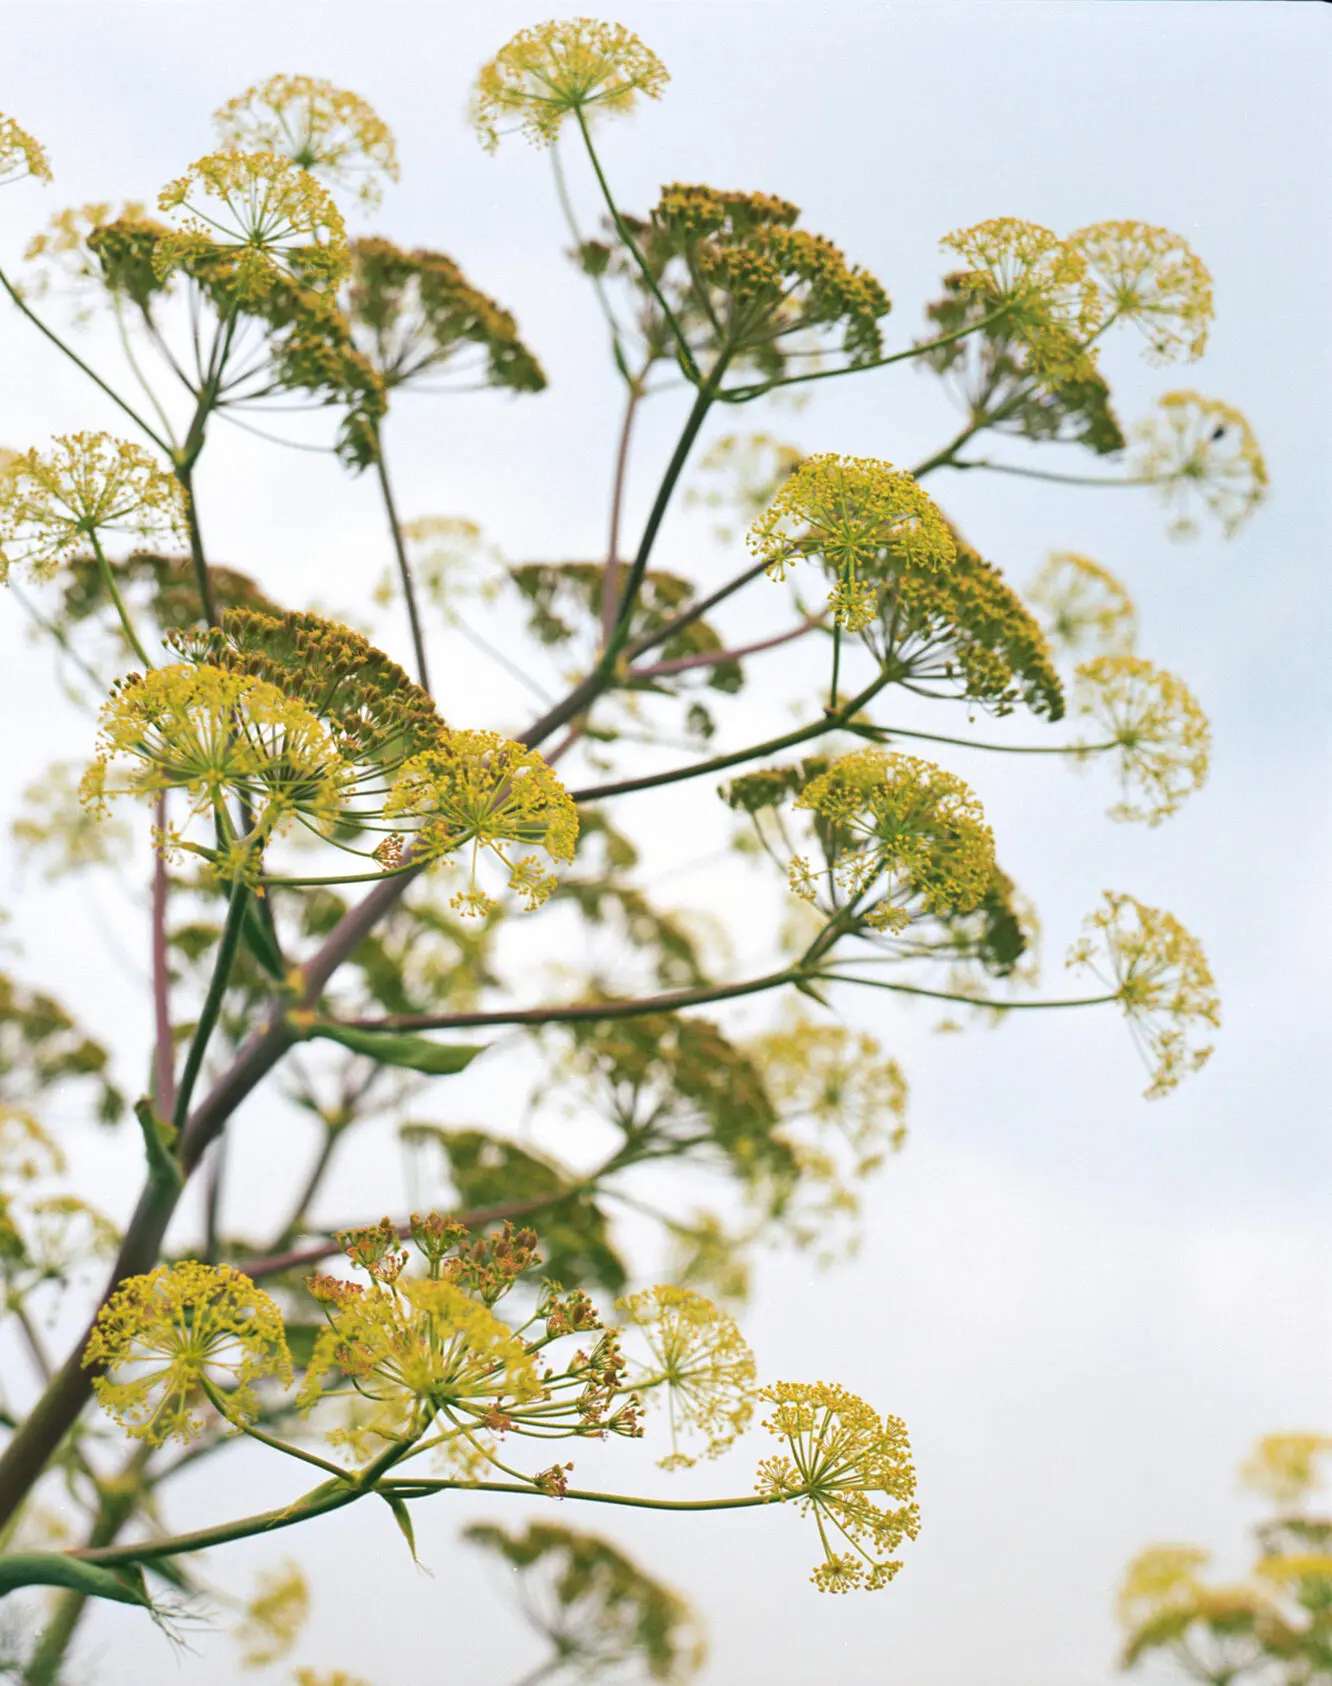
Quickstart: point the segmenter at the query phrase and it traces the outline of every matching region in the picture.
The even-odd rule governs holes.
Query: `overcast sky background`
[[[1233,1468],[1260,1432],[1328,1425],[1327,632],[1327,27],[1320,7],[1266,4],[710,4],[617,5],[673,72],[661,104],[602,128],[602,152],[623,206],[643,211],[671,179],[778,192],[884,282],[895,299],[889,342],[907,344],[944,268],[938,237],[989,216],[1018,215],[1064,230],[1130,216],[1184,232],[1214,273],[1219,322],[1199,368],[1150,370],[1124,333],[1105,357],[1121,416],[1182,385],[1242,406],[1267,453],[1273,498],[1236,540],[1171,544],[1150,495],[1083,492],[977,475],[935,476],[930,488],[976,545],[1024,584],[1049,548],[1080,549],[1124,576],[1139,599],[1142,653],[1185,676],[1214,720],[1210,786],[1159,831],[1110,825],[1105,776],[960,753],[951,762],[982,794],[1006,867],[1041,909],[1050,993],[1064,989],[1060,955],[1106,887],[1170,908],[1207,943],[1226,1017],[1214,1062],[1171,1099],[1148,1106],[1127,1034],[1114,1013],[1036,1016],[956,1038],[932,1035],[933,1015],[849,999],[844,1010],[902,1058],[912,1083],[912,1141],[868,1195],[868,1241],[855,1264],[823,1277],[789,1257],[765,1263],[745,1325],[768,1377],[835,1377],[909,1423],[919,1462],[924,1529],[896,1583],[878,1595],[829,1600],[807,1586],[814,1528],[789,1515],[615,1518],[609,1532],[698,1601],[712,1633],[711,1686],[1105,1686],[1114,1676],[1113,1588],[1128,1556],[1154,1539],[1197,1540],[1238,1571],[1253,1507],[1234,1492]],[[401,405],[390,435],[403,512],[473,515],[510,558],[595,555],[601,547],[618,402],[590,293],[568,265],[546,159],[515,139],[488,159],[464,124],[474,69],[545,5],[45,4],[1,4],[6,68],[0,103],[50,147],[57,183],[9,190],[0,206],[0,258],[13,266],[32,231],[64,204],[152,195],[212,142],[208,114],[242,86],[282,69],[326,76],[367,96],[397,131],[404,176],[373,225],[399,242],[441,247],[514,313],[552,379],[546,396]],[[209,1573],[236,1590],[290,1545],[314,1571],[316,1614],[296,1660],[394,1686],[412,1679],[503,1686],[537,1656],[490,1576],[453,1544],[461,1520],[522,1514],[459,1499],[417,1509],[424,1577],[411,1568],[389,1519],[346,1512],[286,1540],[214,1552]],[[374,491],[328,462],[219,429],[201,475],[200,504],[213,556],[257,573],[282,600],[356,609],[388,558]],[[52,984],[125,1051],[124,1081],[138,1084],[148,1026],[129,982],[143,967],[143,930],[83,884],[47,891],[30,871],[2,890],[27,973]],[[804,410],[750,410],[744,420],[815,448],[917,461],[957,425],[935,382],[910,368],[822,385]],[[16,449],[77,426],[119,427],[114,414],[12,313],[1,316],[0,441]],[[85,756],[90,742],[11,612],[0,618],[7,710],[5,785],[16,794],[55,756]],[[231,1681],[236,1655],[224,1635],[201,1633],[181,1658],[134,1612],[106,1609],[88,1627],[81,1659],[106,1686]],[[710,791],[642,802],[622,817],[647,848],[647,875],[719,848],[728,829]],[[294,1491],[284,1468],[240,1457],[177,1495],[171,1517],[185,1527]],[[458,723],[517,728],[528,711],[521,693],[438,641],[443,710]],[[772,897],[719,869],[679,876],[673,895],[729,914],[740,968],[764,947]],[[800,650],[755,673],[743,722],[775,732],[817,673]],[[88,1135],[84,1161],[107,1207],[126,1211],[139,1178],[133,1140]],[[328,1201],[334,1215],[402,1200],[393,1168],[350,1153]],[[239,1129],[266,1169],[237,1196],[256,1210],[309,1144],[274,1139],[257,1104]],[[682,407],[663,397],[644,422],[630,505],[640,518]],[[664,532],[660,562],[705,578],[725,563],[683,513]],[[449,1117],[502,1116],[508,1090],[484,1060],[448,1094]],[[757,1435],[720,1463],[675,1480],[682,1497],[748,1487]],[[579,1466],[630,1486],[644,1461],[631,1448]],[[570,170],[588,220],[596,207],[574,156]],[[401,628],[388,620],[383,642],[405,658]]]

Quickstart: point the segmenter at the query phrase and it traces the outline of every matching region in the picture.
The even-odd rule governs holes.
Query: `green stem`
[[[634,602],[641,586],[656,539],[670,501],[693,445],[715,398],[716,384],[724,370],[725,358],[723,354],[704,384],[700,386],[651,508],[634,562],[627,576],[614,629],[607,640],[597,671],[608,675],[613,672],[615,660],[628,641]]]
[[[1002,464],[980,459],[967,460],[951,460],[947,465],[957,470],[981,469],[997,473],[1056,483],[1094,487],[1134,487],[1161,484],[1166,477],[1154,476],[1116,477],[1075,475]]]
[[[884,367],[921,356],[985,329],[1000,321],[1007,312],[1006,307],[977,322],[901,351],[863,363],[780,378],[766,383],[724,389],[719,395],[721,401],[729,403],[747,402],[777,388],[823,380]]]
[[[146,669],[152,669],[154,665],[147,653],[137,634],[117,586],[110,566],[95,532],[88,534],[97,561],[100,577],[118,615],[122,629],[133,653]]]
[[[179,1131],[188,1119],[190,1100],[201,1069],[208,1042],[219,1017],[225,991],[239,942],[247,898],[251,891],[239,875],[233,884],[229,906],[209,986],[180,1080],[173,1115],[173,1122]]]
[[[326,1460],[267,1433],[244,1419],[233,1415],[224,1396],[205,1378],[201,1377],[201,1386],[213,1406],[228,1424],[257,1442],[315,1467],[337,1480],[348,1480],[348,1472]]]
[[[664,1500],[570,1488],[562,1496],[571,1500],[641,1509],[688,1513],[753,1508],[783,1503],[795,1495],[748,1495],[736,1498],[697,1500]],[[379,1491],[394,1491],[404,1498],[444,1491],[488,1492],[532,1498],[537,1491],[529,1484],[442,1479],[405,1479],[380,1484]]]
[[[66,1588],[58,1595],[53,1612],[43,1631],[23,1676],[22,1686],[56,1686],[64,1658],[88,1603],[89,1592]],[[111,1545],[134,1511],[139,1496],[137,1486],[122,1479],[116,1486],[101,1489],[97,1513],[88,1536],[87,1550]],[[140,1446],[129,1460],[123,1474],[140,1473],[154,1448]]]
[[[616,206],[594,147],[582,110],[578,109],[575,113],[588,155],[618,235],[632,255],[649,289],[662,311],[675,340],[682,370],[694,385],[700,382],[700,373],[686,337],[643,256]]]
[[[121,409],[160,450],[170,455],[171,445],[149,425],[124,399],[33,312],[2,270],[0,270],[0,284],[13,302],[44,336],[60,350]]]
[[[896,737],[940,743],[990,752],[1029,755],[1081,755],[1107,751],[1120,747],[1114,740],[1098,743],[1048,746],[1009,745],[974,740],[890,726],[868,726],[848,724],[845,729],[856,735],[875,741],[891,742]]]
[[[610,333],[613,362],[619,372],[632,389],[635,383],[622,348],[619,326],[600,275],[590,275],[592,284]],[[585,243],[571,201],[560,157],[558,140],[550,148],[558,203],[576,247],[580,254]]]
[[[376,430],[376,468],[383,501],[388,520],[406,606],[420,685],[428,694],[430,687],[424,632],[419,612],[415,587],[389,477],[381,437]]]
[[[125,1545],[59,1554],[78,1561],[109,1566],[146,1562],[196,1551],[265,1533],[275,1532],[344,1507],[366,1496],[371,1489],[359,1489],[349,1485],[347,1472],[340,1472],[341,1480],[325,1482],[287,1506],[184,1534]]]
[[[1067,998],[1041,1001],[1019,1000],[998,1001],[951,992],[934,990],[912,985],[854,976],[831,970],[824,970],[814,975],[824,981],[857,985],[970,1006],[976,1008],[990,1008],[1006,1012],[1012,1010],[1043,1010],[1061,1008],[1080,1008],[1107,1004],[1119,1000],[1117,993],[1085,998]]]
[[[870,702],[889,681],[883,674],[844,705],[842,709],[807,727],[749,746],[744,749],[663,773],[577,790],[570,793],[576,803],[591,803],[618,795],[655,788],[724,770],[762,756],[773,754],[846,726],[847,721]]]
[[[204,617],[211,627],[219,625],[220,620],[203,544],[198,515],[192,462],[188,464],[178,463],[175,472],[186,498],[188,531],[192,561]]]

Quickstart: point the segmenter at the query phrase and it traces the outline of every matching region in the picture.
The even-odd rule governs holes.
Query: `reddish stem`
[[[642,394],[641,378],[631,384],[619,440],[613,484],[606,569],[603,576],[601,614],[603,643],[609,640],[616,623],[618,603],[619,537],[628,458],[633,425]]]
[[[809,617],[800,625],[775,636],[743,646],[712,651],[664,661],[647,666],[630,668],[629,679],[661,677],[700,667],[715,666],[788,643],[804,635],[822,624],[822,617]]]
[[[175,1104],[174,1042],[170,1008],[170,980],[167,937],[168,873],[160,843],[155,852],[151,907],[151,947],[153,996],[155,1028],[154,1071],[157,1110],[160,1117],[171,1118]],[[159,838],[164,838],[167,820],[167,799],[164,791],[157,799],[155,817]]]

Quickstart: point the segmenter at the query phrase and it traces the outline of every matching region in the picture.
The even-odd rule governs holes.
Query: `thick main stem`
[[[0,1456],[0,1528],[7,1522],[41,1474],[90,1396],[92,1373],[82,1363],[91,1323]],[[177,1151],[182,1177],[186,1181],[235,1110],[276,1066],[298,1038],[275,1003],[267,1021],[247,1038],[231,1063],[183,1126]],[[303,990],[296,1006],[314,1006],[332,975],[402,896],[417,873],[410,870],[374,887],[359,905],[347,912],[302,971]],[[128,1224],[103,1300],[127,1277],[148,1272],[156,1263],[181,1190],[150,1178]],[[564,701],[531,725],[520,741],[533,748],[579,715],[609,686],[614,657],[571,691]],[[696,403],[657,497],[639,552],[636,576],[641,579],[666,507],[703,418]],[[190,504],[191,546],[208,619],[217,620],[192,500]],[[190,470],[177,468],[182,486],[190,492]]]

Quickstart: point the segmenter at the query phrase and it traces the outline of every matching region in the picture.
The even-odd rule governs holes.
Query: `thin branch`
[[[632,679],[661,677],[702,667],[713,667],[787,644],[821,626],[824,616],[811,616],[799,625],[780,634],[742,646],[717,650],[669,660],[643,667],[630,668],[628,676]]]
[[[1040,470],[992,462],[986,459],[959,460],[951,459],[945,465],[958,470],[979,469],[997,473],[1049,482],[1090,487],[1113,487],[1158,485],[1170,477],[1150,476],[1122,477],[1088,476]]]
[[[375,462],[382,498],[387,516],[401,583],[406,604],[419,681],[422,689],[429,693],[430,685],[424,634],[419,612],[414,582],[388,473],[382,439],[377,433]]]
[[[171,445],[148,424],[140,414],[130,405],[69,346],[35,314],[2,270],[0,270],[0,285],[23,314],[135,423],[145,435],[167,455],[171,455]]]
[[[353,1028],[392,1031],[404,1030],[476,1028],[575,1022],[592,1022],[672,1012],[689,1007],[756,994],[794,981],[801,974],[790,968],[738,983],[703,986],[644,997],[514,1010],[450,1014],[390,1015],[380,1018],[345,1019],[336,1022]]]

